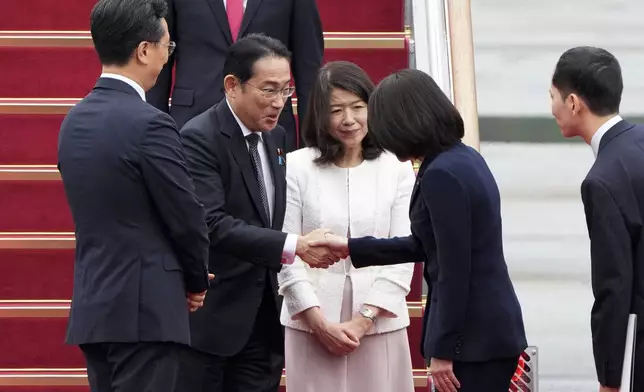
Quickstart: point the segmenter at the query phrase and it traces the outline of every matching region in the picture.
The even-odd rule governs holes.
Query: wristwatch
[[[375,323],[376,319],[376,316],[374,312],[370,309],[365,307],[363,307],[359,310],[359,314],[364,317],[371,320],[371,321]]]

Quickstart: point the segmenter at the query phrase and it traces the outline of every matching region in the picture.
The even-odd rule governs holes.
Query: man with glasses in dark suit
[[[307,245],[310,239],[324,236],[324,229],[300,237],[282,232],[286,206],[285,152],[286,134],[277,121],[285,103],[293,92],[289,62],[291,54],[280,41],[261,35],[248,35],[232,45],[224,65],[225,99],[189,121],[181,130],[182,141],[198,196],[205,208],[210,238],[209,267],[216,276],[202,310],[193,314],[190,321],[193,350],[187,350],[180,370],[177,392],[207,391],[212,392],[277,392],[284,364],[284,335],[279,319],[282,301],[278,293],[277,275],[283,264],[291,264],[297,255],[312,267],[326,267],[339,259],[326,249],[314,250]]]

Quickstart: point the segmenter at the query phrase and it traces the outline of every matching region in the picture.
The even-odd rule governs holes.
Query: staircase
[[[74,246],[73,224],[56,166],[57,137],[60,124],[67,111],[92,88],[100,72],[100,65],[92,47],[88,23],[93,0],[2,0],[3,11],[0,15],[0,60],[3,76],[0,80],[0,337],[0,392],[88,392],[84,360],[77,347],[63,345],[72,286]],[[318,0],[325,31],[325,61],[340,60],[352,61],[363,67],[376,82],[393,71],[408,67],[408,38],[403,31],[403,0]],[[422,318],[421,285],[422,275],[418,264],[411,293],[408,298],[411,321],[409,332],[417,392],[427,389],[425,365],[418,351]]]

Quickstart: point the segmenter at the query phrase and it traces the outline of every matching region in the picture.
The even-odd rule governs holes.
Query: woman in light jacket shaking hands
[[[413,392],[413,375],[406,328],[410,323],[406,301],[413,273],[413,263],[357,269],[346,258],[327,269],[312,269],[297,259],[292,265],[284,266],[278,276],[280,292],[284,297],[281,319],[286,328],[285,347],[287,390],[295,392],[348,392],[361,391],[384,392]],[[306,118],[303,124],[303,136],[309,147],[287,154],[287,201],[284,231],[301,235],[322,227],[344,236],[367,236],[388,237],[410,235],[410,224],[408,214],[411,193],[415,178],[411,164],[398,161],[394,155],[384,151],[374,143],[367,127],[367,105],[374,86],[364,71],[354,64],[346,62],[331,62],[321,69],[312,90]]]

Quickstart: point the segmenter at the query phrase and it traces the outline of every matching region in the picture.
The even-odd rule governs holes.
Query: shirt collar
[[[232,114],[242,131],[244,138],[253,133],[259,134],[260,138],[260,142],[263,141],[262,134],[261,132],[253,132],[251,131],[243,124],[234,111],[228,100],[226,98],[226,102]]]
[[[102,73],[100,77],[105,78],[110,78],[122,81],[122,82],[126,83],[136,90],[135,91],[139,94],[143,101],[146,101],[145,92],[143,88],[137,83],[131,79],[126,77],[122,75],[110,73]]]
[[[622,120],[621,116],[616,115],[604,123],[596,132],[591,139],[591,147],[595,157],[597,157],[601,140],[604,134],[609,130],[615,125]]]

